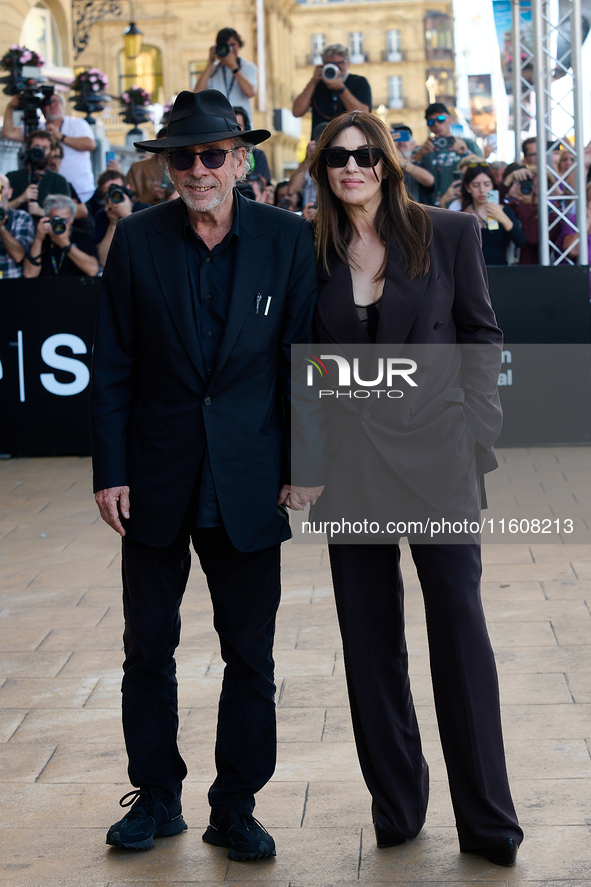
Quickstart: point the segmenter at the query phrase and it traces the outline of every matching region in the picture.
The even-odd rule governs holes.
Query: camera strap
[[[52,244],[50,257],[53,270],[55,275],[59,275],[64,260],[70,249],[71,245],[65,248],[61,248],[61,253],[59,261],[59,265],[56,261],[54,253],[54,244]]]
[[[220,65],[222,69],[222,73],[224,82],[224,89],[226,94],[226,98],[230,101],[230,94],[233,88],[235,80],[235,76],[232,72],[229,88],[227,87],[226,70],[227,70],[225,65]],[[238,62],[238,67],[241,68],[241,61],[239,57]]]

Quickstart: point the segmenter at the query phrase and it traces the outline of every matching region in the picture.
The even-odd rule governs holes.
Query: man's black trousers
[[[490,848],[509,837],[520,843],[523,837],[512,802],[505,763],[496,667],[480,598],[481,557],[479,545],[456,544],[444,545],[410,544],[424,599],[435,707],[461,850]],[[417,836],[424,823],[428,798],[428,769],[423,754],[410,686],[404,626],[403,585],[399,566],[400,552],[398,545],[332,545],[329,549],[355,738],[362,772],[373,799],[372,815],[388,833],[401,840]]]
[[[219,706],[215,758],[217,776],[209,792],[209,803],[216,812],[253,812],[255,794],[274,773],[276,754],[276,731],[272,648],[276,614],[280,596],[280,545],[245,554],[234,547],[222,527],[182,531],[170,547],[157,548],[123,537],[123,593],[125,624],[124,638],[123,725],[129,762],[128,773],[133,786],[150,786],[153,793],[167,804],[179,797],[187,769],[177,747],[178,720],[176,667],[174,653],[179,641],[181,624],[179,611],[190,569],[192,541],[208,583],[225,668]]]

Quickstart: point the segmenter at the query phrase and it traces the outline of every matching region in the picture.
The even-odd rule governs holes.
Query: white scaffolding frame
[[[562,263],[588,265],[586,180],[585,156],[583,140],[581,83],[581,56],[582,34],[581,0],[559,0],[539,0],[531,0],[533,32],[534,80],[536,111],[539,222],[539,259],[541,266]],[[554,132],[552,120],[557,107],[568,116],[575,141],[574,149],[564,134]],[[559,177],[553,166],[553,152],[561,147],[574,153],[574,165]],[[558,249],[555,244],[556,234],[564,221],[572,232],[580,236],[566,249]],[[552,84],[557,75],[572,74],[572,87],[559,99],[552,94]],[[578,243],[577,263],[569,254]],[[574,178],[574,185],[566,182],[566,177]],[[566,47],[558,58],[559,45]],[[519,0],[515,1],[519,19]],[[576,224],[571,220],[576,210]]]

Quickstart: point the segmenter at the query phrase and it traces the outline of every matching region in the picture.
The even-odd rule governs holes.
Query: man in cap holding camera
[[[48,165],[51,153],[55,144],[54,138],[49,132],[42,130],[35,130],[28,135],[25,144],[25,159],[26,167],[6,173],[12,188],[11,209],[24,209],[37,218],[43,215],[42,205],[49,194],[62,194],[70,197],[70,190],[67,182],[63,176],[50,170]]]
[[[294,101],[292,110],[295,117],[303,117],[311,107],[312,113],[312,133],[318,124],[329,121],[347,111],[359,110],[369,112],[372,104],[371,89],[366,77],[350,74],[349,48],[341,44],[331,44],[322,51],[322,63],[316,66],[312,77],[302,92]]]
[[[95,248],[91,238],[86,232],[73,226],[77,207],[71,198],[63,195],[49,195],[44,202],[43,209],[44,214],[39,220],[33,242],[25,257],[23,268],[23,276],[29,278],[53,276],[83,275],[96,276],[99,269]]]
[[[219,705],[215,757],[217,775],[208,793],[212,816],[202,839],[228,849],[230,859],[247,860],[276,855],[273,837],[252,817],[256,794],[270,778],[275,767],[276,739],[272,645],[280,588],[280,544],[291,535],[284,505],[300,510],[319,496],[321,487],[289,486],[290,344],[310,341],[317,282],[311,226],[300,217],[242,197],[234,187],[247,173],[247,151],[270,136],[266,129],[242,132],[229,102],[218,90],[179,93],[171,112],[165,139],[136,143],[138,148],[159,154],[180,198],[128,216],[118,222],[103,276],[93,362],[92,430],[95,497],[102,517],[122,538],[124,633],[123,723],[132,791],[131,810],[107,832],[108,844],[133,849],[152,848],[155,838],[187,829],[181,813],[181,789],[187,769],[177,747],[178,716],[174,653],[181,635],[179,610],[188,577],[191,541],[208,582],[225,668]],[[293,479],[316,485],[319,479]]]
[[[244,44],[239,34],[233,28],[223,28],[217,33],[215,46],[210,47],[208,64],[200,76],[194,88],[195,93],[207,89],[216,89],[223,93],[232,106],[239,106],[245,110],[249,118],[252,118],[251,100],[256,93],[257,85],[257,66],[253,63],[239,57],[239,52]]]
[[[467,138],[458,138],[451,134],[451,125],[453,120],[446,106],[440,102],[429,104],[425,112],[425,118],[430,131],[428,138],[412,155],[412,162],[418,165],[433,175],[435,180],[433,189],[423,202],[439,205],[442,196],[452,184],[454,175],[462,158],[470,152],[482,158],[482,152],[474,140]]]

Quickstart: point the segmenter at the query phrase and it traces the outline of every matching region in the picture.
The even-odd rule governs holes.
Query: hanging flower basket
[[[43,57],[36,52],[30,50],[25,47],[21,47],[17,44],[13,44],[8,51],[4,54],[0,60],[0,68],[5,70],[12,71],[15,64],[19,67],[25,66],[41,67],[45,65],[45,61]]]
[[[151,103],[151,96],[141,87],[135,85],[121,95],[121,101],[124,106],[124,110],[120,112],[123,118],[124,123],[133,125],[132,134],[141,134],[138,124],[145,122],[151,119],[146,109]]]
[[[104,72],[97,68],[93,68],[79,72],[71,85],[71,89],[78,92],[92,92],[97,93],[106,91],[109,85],[108,78]]]

